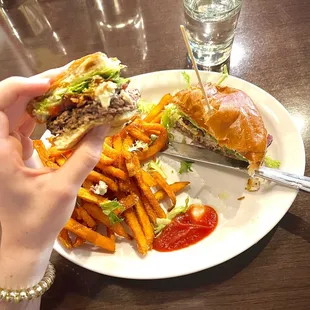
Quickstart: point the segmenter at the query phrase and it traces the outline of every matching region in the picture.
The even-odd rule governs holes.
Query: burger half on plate
[[[228,87],[224,87],[214,84],[207,84],[205,88],[209,101],[214,110],[209,114],[201,88],[193,87],[177,92],[173,97],[172,102],[166,108],[163,118],[163,123],[166,127],[176,129],[192,139],[193,143],[197,143],[222,154],[222,155],[249,162],[249,172],[258,168],[263,162],[267,147],[272,143],[272,136],[268,134],[261,116],[253,101],[243,91]]]
[[[56,147],[61,150],[65,150],[74,147],[85,134],[91,129],[99,125],[108,124],[111,126],[111,132],[117,131],[136,114],[136,103],[140,96],[138,90],[127,90],[129,80],[121,77],[120,72],[124,67],[117,58],[109,58],[103,53],[98,52],[86,56],[73,62],[67,70],[58,76],[52,84],[48,92],[42,96],[36,98],[28,104],[27,110],[38,123],[46,123],[48,128],[52,134],[56,136],[54,142]]]

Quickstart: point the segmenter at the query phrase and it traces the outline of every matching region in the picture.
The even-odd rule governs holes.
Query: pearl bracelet
[[[39,283],[29,288],[17,290],[6,289],[0,288],[0,301],[2,301],[10,303],[19,303],[23,301],[27,301],[41,297],[46,291],[50,288],[54,281],[56,273],[54,266],[53,266],[50,262],[42,279]]]

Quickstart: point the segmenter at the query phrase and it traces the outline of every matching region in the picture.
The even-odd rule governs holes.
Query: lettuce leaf
[[[90,80],[85,80],[81,82],[76,84],[69,87],[66,92],[67,94],[76,93],[80,93],[84,91],[86,89],[87,89],[90,82]]]
[[[217,85],[218,85],[222,84],[225,79],[229,76],[227,65],[225,64],[223,68],[223,71],[222,76],[217,83]]]
[[[264,162],[266,167],[277,169],[279,169],[281,164],[282,163],[278,160],[275,160],[273,159],[269,156],[265,156]]]
[[[148,163],[147,169],[148,171],[152,171],[153,170],[158,172],[163,178],[167,179],[167,176],[163,170],[161,166],[160,161],[158,158],[155,163],[155,161],[153,161],[153,160]]]
[[[148,114],[156,105],[156,103],[150,102],[147,101],[141,98],[142,99],[139,99],[137,103],[138,111],[143,114]]]
[[[171,220],[166,218],[157,218],[156,221],[156,225],[154,229],[154,231],[155,235],[159,234],[167,225],[171,223]]]
[[[187,173],[188,172],[192,172],[193,170],[192,171],[192,166],[193,162],[187,161],[182,161],[180,165],[179,174]]]
[[[123,218],[121,218],[114,213],[114,212],[116,209],[120,209],[122,213],[125,209],[124,206],[121,205],[117,200],[113,200],[106,203],[100,203],[100,207],[101,207],[103,213],[108,216],[109,219],[111,224],[114,224],[123,221]]]
[[[171,220],[178,215],[182,213],[184,213],[188,210],[189,204],[189,198],[188,196],[185,200],[185,205],[183,206],[175,207],[167,214],[167,218]]]
[[[186,83],[188,88],[192,87],[191,86],[191,83],[190,76],[184,71],[183,70],[182,75]]]
[[[189,207],[189,198],[188,196],[185,200],[185,205],[183,206],[175,207],[167,214],[167,218],[161,219],[157,218],[156,221],[156,225],[154,231],[156,235],[160,234],[165,227],[169,224],[170,224],[173,219],[174,218],[178,215],[187,211]]]
[[[181,114],[177,106],[173,104],[168,104],[170,105],[167,105],[163,113],[162,120],[161,118],[161,123],[168,131],[176,125],[176,124],[180,117],[181,119]]]

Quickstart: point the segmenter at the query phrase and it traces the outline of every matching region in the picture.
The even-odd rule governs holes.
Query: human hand
[[[56,171],[50,168],[32,169],[25,166],[23,161],[30,157],[33,150],[31,141],[29,137],[35,126],[34,122],[25,111],[28,102],[34,97],[42,94],[48,90],[51,79],[57,75],[62,69],[58,69],[30,78],[13,77],[0,82],[0,184],[0,196],[1,200],[0,209],[0,220],[2,228],[0,259],[0,287],[13,288],[28,287],[40,281],[46,269],[50,256],[55,238],[71,215],[73,210],[78,190],[89,173],[99,160],[102,148],[103,140],[108,129],[107,127],[98,127],[89,132],[84,138],[66,164]]]

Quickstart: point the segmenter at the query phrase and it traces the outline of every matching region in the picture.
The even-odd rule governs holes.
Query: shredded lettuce
[[[188,172],[192,172],[193,170],[192,171],[192,166],[193,162],[186,161],[182,161],[180,165],[179,174],[187,173]]]
[[[266,167],[277,169],[279,169],[281,164],[282,163],[278,160],[275,160],[273,159],[269,156],[265,156],[264,162]]]
[[[157,218],[156,221],[156,225],[154,229],[154,231],[155,235],[159,234],[167,225],[171,223],[171,220],[166,218]]]
[[[186,83],[188,88],[192,87],[191,86],[191,83],[190,76],[184,71],[183,70],[182,75]]]
[[[169,130],[174,127],[176,123],[179,119],[181,116],[181,114],[177,106],[173,104],[168,104],[170,105],[167,105],[163,113],[163,115],[161,121],[162,125],[168,130]]]
[[[223,71],[222,76],[217,83],[217,85],[220,85],[229,75],[227,65],[225,64],[223,68]]]
[[[187,211],[189,207],[189,198],[188,196],[185,200],[185,205],[183,206],[175,207],[167,214],[167,218],[163,219],[156,218],[156,225],[154,231],[156,235],[157,235],[162,232],[163,229],[169,224],[170,224],[173,219],[174,218],[178,215]]]
[[[66,93],[80,93],[84,91],[86,89],[87,89],[90,82],[90,80],[85,80],[81,82],[70,86],[67,90]]]
[[[188,210],[189,204],[189,198],[188,196],[185,200],[185,205],[183,206],[175,207],[167,214],[167,218],[171,220],[176,216],[182,213],[184,213]]]
[[[148,149],[148,144],[142,141],[138,140],[132,145],[132,146],[128,148],[128,151],[131,152],[138,151],[139,149],[146,150]]]
[[[100,203],[100,207],[101,207],[103,213],[108,216],[109,219],[111,224],[114,224],[123,221],[123,219],[116,215],[114,212],[116,209],[120,209],[122,213],[125,209],[124,206],[121,205],[117,200],[113,200],[106,203]]]
[[[147,170],[150,171],[152,171],[153,170],[158,172],[162,177],[166,179],[167,177],[167,176],[163,170],[159,159],[157,159],[155,163],[155,161],[150,161],[147,166]]]
[[[143,114],[148,114],[156,105],[155,103],[151,102],[149,102],[141,98],[140,98],[137,103],[137,107],[139,112]]]

